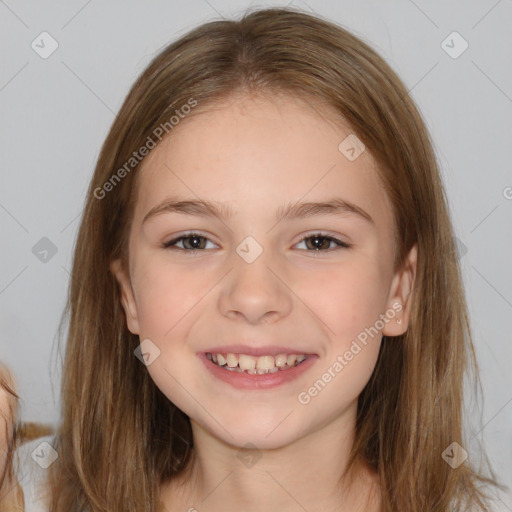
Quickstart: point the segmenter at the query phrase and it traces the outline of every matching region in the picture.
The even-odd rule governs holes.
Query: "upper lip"
[[[225,345],[214,347],[204,350],[204,353],[220,354],[226,354],[228,353],[249,355],[257,357],[266,355],[275,356],[279,354],[314,355],[312,352],[304,351],[300,348],[286,347],[274,345],[258,346],[258,347],[243,345]]]

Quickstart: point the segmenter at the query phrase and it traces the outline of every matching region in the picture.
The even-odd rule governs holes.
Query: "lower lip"
[[[226,370],[212,362],[207,358],[205,353],[199,353],[198,355],[207,369],[211,372],[213,376],[225,382],[238,389],[251,389],[255,390],[262,389],[271,389],[292,381],[297,378],[305,372],[316,362],[317,355],[308,355],[306,359],[298,365],[287,370],[280,370],[274,373],[258,374],[250,374]]]

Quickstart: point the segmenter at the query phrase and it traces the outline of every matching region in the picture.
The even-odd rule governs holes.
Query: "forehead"
[[[362,147],[357,145],[355,135],[336,112],[314,102],[296,97],[238,96],[202,108],[197,106],[193,116],[184,119],[145,159],[140,170],[135,217],[139,217],[170,195],[228,203],[234,211],[260,215],[278,207],[284,202],[302,199],[311,201],[325,199],[336,194],[357,203],[377,217],[389,220],[390,205],[382,189],[375,161],[367,149],[357,156]]]

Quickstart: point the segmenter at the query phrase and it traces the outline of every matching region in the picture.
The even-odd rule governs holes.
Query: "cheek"
[[[322,418],[326,421],[333,419],[345,408],[354,402],[367,384],[374,370],[378,357],[382,338],[381,334],[382,328],[380,318],[384,311],[388,291],[377,266],[352,264],[341,267],[336,271],[331,270],[323,275],[319,274],[315,276],[315,292],[310,303],[315,313],[322,321],[329,344],[326,350],[324,361],[312,375],[310,380],[297,397],[298,402],[314,424],[316,418]]]
[[[388,291],[385,281],[377,264],[362,260],[329,267],[324,272],[316,271],[313,278],[305,279],[300,287],[298,294],[322,321],[326,330],[326,334],[338,348],[342,348],[366,329],[372,327],[384,312]]]
[[[365,386],[373,373],[378,356],[381,342],[382,321],[378,320],[385,311],[388,290],[378,264],[374,261],[370,262],[362,259],[339,266],[336,270],[331,269],[323,274],[317,273],[307,287],[315,291],[311,296],[311,308],[322,321],[329,344],[326,349],[325,360],[311,384],[312,388],[305,389],[305,400],[318,396],[314,401],[317,406],[332,408],[333,413],[340,405],[349,403],[357,397]],[[302,293],[306,293],[305,287]]]
[[[162,340],[173,336],[174,332],[179,330],[182,324],[186,324],[186,315],[191,312],[200,305],[201,300],[211,286],[203,274],[183,269],[173,269],[168,263],[159,261],[155,258],[143,266],[144,270],[140,274],[135,276],[134,285],[141,336]]]
[[[190,380],[191,376],[201,374],[202,370],[200,359],[191,356],[192,347],[188,346],[189,332],[198,316],[202,314],[203,299],[212,285],[206,274],[191,270],[178,269],[166,262],[154,257],[147,261],[138,260],[140,272],[134,274],[133,284],[136,297],[141,340],[148,339],[155,344],[159,352],[147,369],[156,386],[177,406],[193,417],[200,416],[201,412],[195,409],[195,402],[190,400],[190,393],[198,397],[200,392]]]

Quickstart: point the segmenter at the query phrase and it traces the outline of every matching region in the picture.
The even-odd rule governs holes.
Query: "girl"
[[[364,42],[330,22],[291,9],[268,9],[247,14],[242,20],[206,23],[161,51],[132,87],[103,146],[89,190],[75,251],[68,308],[70,320],[62,388],[62,422],[53,444],[59,458],[48,468],[48,509],[54,511],[339,511],[432,511],[493,510],[481,484],[498,484],[477,471],[469,461],[462,427],[463,377],[475,364],[462,285],[444,193],[428,133],[404,85],[386,63]]]

